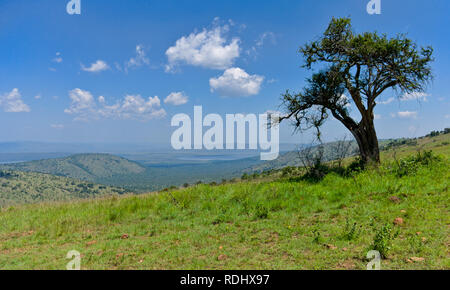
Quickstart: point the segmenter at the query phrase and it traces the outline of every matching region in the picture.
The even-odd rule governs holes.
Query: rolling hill
[[[59,202],[80,199],[101,197],[122,194],[128,192],[123,189],[100,185],[68,178],[46,174],[30,172],[24,172],[0,170],[0,208],[7,206],[29,203],[52,202],[57,201]]]
[[[118,156],[107,154],[77,154],[62,158],[56,158],[25,162],[0,165],[0,170],[12,170],[16,171],[44,173],[67,177],[112,186],[122,187],[132,191],[141,192],[145,192],[162,189],[166,187],[175,186],[180,186],[186,183],[193,184],[199,181],[206,182],[217,182],[223,179],[237,177],[241,176],[242,170],[262,162],[257,157],[228,161],[210,161],[199,164],[187,164],[159,165],[144,166],[138,163]]]
[[[106,154],[77,154],[64,158],[48,159],[10,164],[0,166],[0,169],[30,172],[35,172],[51,174],[59,176],[63,176],[87,181],[96,182],[103,180],[115,179],[118,176],[142,174],[146,169],[138,164],[123,158],[114,155]]]

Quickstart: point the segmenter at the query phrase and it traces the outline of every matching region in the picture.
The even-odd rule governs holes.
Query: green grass
[[[56,204],[40,204],[6,208],[0,213],[0,269],[64,269],[69,261],[66,257],[68,250],[80,251],[82,269],[366,269],[366,253],[375,247],[389,250],[381,263],[382,269],[450,269],[449,248],[449,228],[450,224],[448,182],[450,178],[448,147],[439,146],[443,160],[427,166],[420,166],[417,172],[399,178],[395,173],[394,162],[385,161],[381,168],[368,170],[347,178],[331,173],[319,182],[310,182],[297,177],[266,176],[245,182],[225,184],[218,186],[200,185],[181,190],[136,196],[117,197]],[[416,148],[406,147],[403,156],[413,153]],[[394,220],[400,218],[404,221],[402,225],[393,225]],[[413,261],[412,257],[424,258],[424,261]],[[393,152],[384,152],[385,159]],[[426,141],[433,146],[439,143]]]

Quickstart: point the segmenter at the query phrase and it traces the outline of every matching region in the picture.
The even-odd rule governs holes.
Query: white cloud
[[[384,101],[377,102],[377,104],[379,104],[386,105],[391,103],[396,99],[393,97],[390,98]]]
[[[177,106],[185,104],[188,102],[188,96],[187,96],[182,92],[173,92],[167,96],[164,100],[164,103],[171,104]]]
[[[66,113],[73,114],[79,113],[86,110],[93,108],[95,106],[95,102],[93,97],[91,93],[87,91],[82,90],[78,88],[77,88],[75,89],[74,89],[69,92],[69,96],[72,102],[70,108],[65,110]]]
[[[63,129],[64,127],[64,125],[60,124],[51,124],[50,127],[56,129]]]
[[[161,103],[158,97],[150,97],[146,100],[139,95],[127,95],[123,100],[119,101],[112,105],[107,105],[105,96],[99,96],[97,103],[91,93],[77,88],[69,92],[69,96],[72,101],[70,108],[66,109],[64,113],[76,115],[75,120],[82,120],[86,121],[92,119],[108,118],[115,119],[123,119],[146,120],[154,118],[163,118],[166,114],[165,110],[160,107]]]
[[[448,114],[446,115],[445,116],[446,119],[450,119],[450,114]]]
[[[123,71],[128,74],[128,70],[146,65],[150,65],[150,61],[146,54],[145,50],[143,45],[139,44],[136,47],[135,52],[136,52],[135,56],[129,59],[128,61],[124,62],[123,67],[120,63],[116,62],[114,64],[115,68],[119,71]]]
[[[344,94],[343,94],[340,98],[338,102],[339,105],[349,108],[347,107],[351,107],[350,100],[349,102],[350,98],[348,97]]]
[[[264,45],[264,44],[268,39],[272,44],[276,44],[276,38],[274,33],[269,31],[267,32],[265,32],[259,36],[258,40],[256,42],[256,46],[260,47]]]
[[[61,58],[61,54],[62,53],[58,52],[57,51],[56,56],[52,61],[57,63],[61,63],[63,60],[62,56]]]
[[[29,106],[24,103],[22,99],[21,95],[18,89],[14,88],[11,92],[0,95],[0,108],[1,108],[6,112],[18,113],[19,112],[30,112],[30,110]]]
[[[86,67],[82,64],[81,63],[81,67],[83,71],[92,72],[100,72],[109,69],[109,67],[107,63],[101,60],[97,60],[96,62],[91,64],[90,67]]]
[[[401,112],[398,112],[397,115],[399,118],[411,118],[416,119],[418,114],[416,113],[418,112],[412,111],[405,111]]]
[[[415,92],[411,93],[406,93],[399,99],[402,101],[417,100],[421,100],[426,102],[427,101],[427,97],[430,97],[430,95],[422,92]]]
[[[125,67],[126,72],[129,68],[138,67],[139,67],[143,65],[149,65],[150,63],[149,59],[146,56],[146,54],[142,45],[137,45],[136,48],[136,56],[132,58],[126,63],[126,69]]]
[[[374,119],[377,120],[381,119],[383,117],[379,114],[374,114]]]
[[[262,84],[264,80],[264,76],[254,75],[250,75],[241,68],[228,68],[223,74],[223,75],[216,78],[211,78],[209,81],[212,92],[217,92],[220,96],[231,97],[242,97],[246,96],[255,95],[259,93]]]
[[[257,55],[258,54],[258,50],[262,48],[268,40],[272,45],[275,45],[276,43],[276,37],[274,33],[269,31],[263,33],[255,40],[255,44],[248,49],[246,51],[247,55],[254,55],[255,59]]]
[[[41,99],[42,97],[40,94],[38,96],[37,94],[34,98],[37,100]]]
[[[221,27],[217,27],[211,30],[204,29],[198,33],[192,33],[188,36],[184,36],[177,40],[174,46],[167,48],[166,55],[168,59],[168,64],[166,67],[166,71],[173,71],[174,67],[180,63],[214,69],[225,69],[231,67],[235,59],[239,57],[240,54],[239,39],[234,37],[228,44],[223,34],[228,31],[228,26],[226,25]]]

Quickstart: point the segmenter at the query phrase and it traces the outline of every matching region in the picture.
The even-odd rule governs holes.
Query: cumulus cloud
[[[101,60],[97,60],[94,64],[93,62],[89,67],[85,67],[82,63],[81,65],[81,69],[84,71],[90,72],[94,72],[94,73],[103,71],[109,69],[109,67],[107,63]]]
[[[411,118],[416,119],[418,114],[416,113],[418,112],[412,111],[401,111],[403,112],[398,112],[397,115],[399,118]]]
[[[217,92],[220,96],[229,97],[241,97],[255,95],[259,93],[262,84],[264,80],[264,76],[254,75],[250,75],[241,68],[229,68],[220,76],[216,78],[211,78],[209,81],[212,92]]]
[[[216,27],[211,30],[204,29],[198,33],[194,32],[187,36],[184,36],[177,40],[174,46],[167,48],[166,55],[168,59],[168,64],[166,67],[166,71],[172,71],[177,64],[185,64],[214,69],[225,69],[231,67],[235,59],[239,57],[240,54],[239,39],[234,37],[229,43],[224,35],[228,30],[228,26],[227,25],[220,27]]]
[[[77,88],[69,92],[69,96],[72,102],[69,108],[65,110],[65,113],[75,115],[75,120],[82,120],[86,121],[92,119],[108,118],[113,119],[122,119],[147,120],[155,118],[163,118],[166,114],[165,110],[160,107],[161,103],[159,98],[156,96],[145,99],[139,95],[128,95],[122,100],[117,102],[112,105],[108,105],[104,96],[98,96],[98,103],[90,92],[82,90]]]
[[[402,101],[417,100],[421,100],[426,102],[427,101],[427,97],[430,97],[430,95],[422,92],[415,92],[411,93],[406,93],[399,99]]]
[[[18,89],[14,88],[11,92],[0,95],[0,108],[1,108],[6,112],[16,113],[23,112],[30,112],[30,109],[28,105],[23,102],[22,97]]]
[[[173,92],[167,96],[164,100],[164,103],[171,104],[177,106],[185,104],[188,102],[188,96],[187,96],[182,92]]]

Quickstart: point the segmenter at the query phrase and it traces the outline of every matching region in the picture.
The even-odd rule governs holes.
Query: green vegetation
[[[112,179],[117,176],[137,174],[145,171],[145,168],[136,163],[117,156],[106,154],[78,154],[67,157],[55,159],[50,159],[3,165],[0,167],[3,169],[31,172],[37,172],[69,177],[93,182],[100,179]]]
[[[0,170],[9,170],[44,173],[68,177],[101,184],[125,188],[128,190],[140,193],[157,190],[172,186],[181,186],[185,183],[191,183],[200,179],[205,182],[219,181],[223,178],[231,178],[240,176],[242,170],[248,167],[262,162],[257,158],[248,158],[240,160],[208,162],[207,164],[168,166],[143,166],[138,163],[131,161],[121,157],[107,154],[77,154],[65,158],[49,159],[10,164],[0,165]]]
[[[305,178],[302,170],[278,171],[261,174],[247,175],[248,180],[217,185],[200,184],[182,189],[168,189],[160,193],[54,204],[29,205],[3,209],[0,213],[0,269],[64,269],[68,261],[65,257],[68,251],[77,250],[82,254],[81,265],[83,269],[365,269],[367,264],[366,255],[369,250],[376,249],[385,257],[381,263],[382,269],[450,269],[450,260],[448,254],[450,217],[449,212],[450,146],[441,145],[448,140],[449,135],[420,139],[416,147],[405,145],[383,152],[381,167],[362,170],[347,169],[340,172],[330,164],[322,165],[332,169],[319,180]],[[404,161],[415,168],[398,176],[399,165]],[[418,155],[418,148],[425,150]]]
[[[295,120],[295,126],[298,130],[316,128],[317,140],[321,139],[321,128],[327,119],[332,116],[349,130],[358,144],[361,164],[375,163],[379,165],[380,161],[379,143],[374,123],[374,111],[379,97],[386,91],[392,90],[400,95],[421,92],[425,92],[427,85],[433,78],[431,64],[434,60],[433,53],[433,48],[429,46],[421,48],[404,34],[399,34],[395,37],[389,37],[385,34],[373,32],[356,33],[353,29],[350,18],[333,18],[328,27],[320,37],[300,47],[299,52],[305,61],[303,67],[311,71],[311,77],[307,79],[307,86],[298,92],[291,92],[287,90],[282,96],[282,105],[286,114],[280,120]],[[347,107],[353,103],[357,108],[358,119],[351,115]]]
[[[125,193],[125,190],[91,183],[68,178],[38,173],[10,171],[0,170],[0,208],[7,206],[16,205],[26,203],[32,203],[58,201],[67,201],[77,199],[81,199],[116,195]]]

